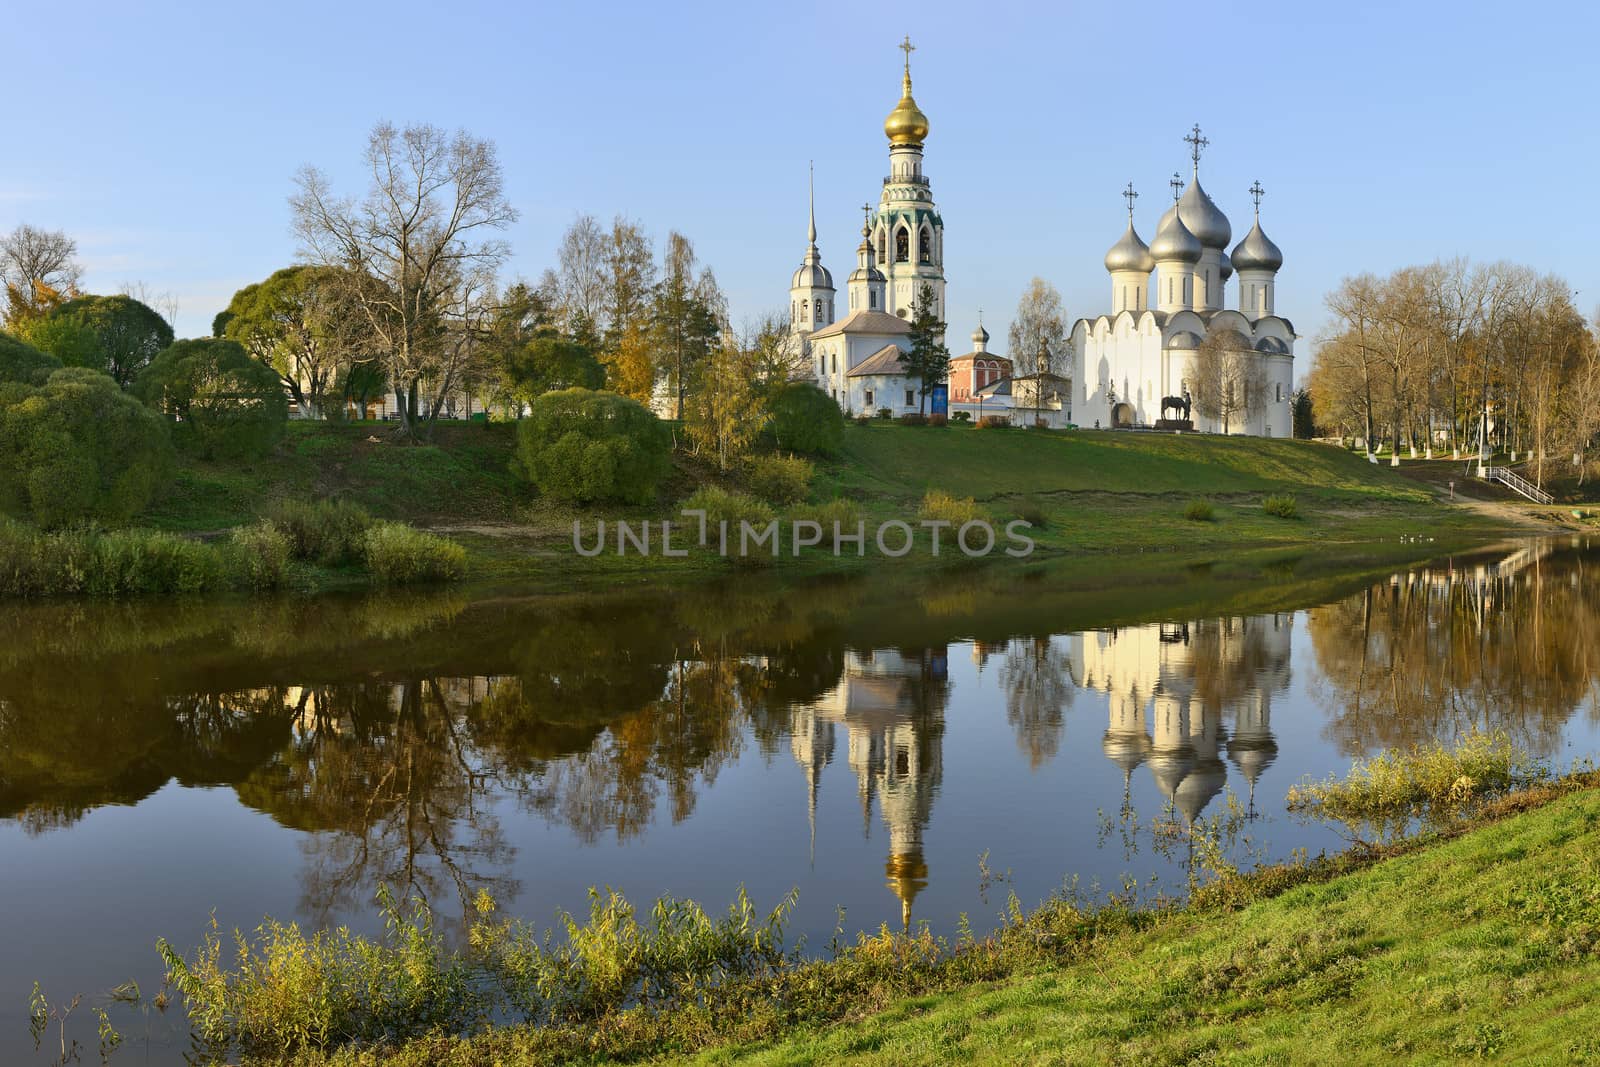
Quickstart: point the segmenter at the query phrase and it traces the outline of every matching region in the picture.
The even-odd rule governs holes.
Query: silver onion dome
[[[1188,228],[1177,210],[1171,208],[1163,218],[1154,240],[1148,250],[1156,261],[1179,261],[1192,264],[1200,261],[1204,248],[1200,241]]]
[[[1204,247],[1225,250],[1232,235],[1231,226],[1226,216],[1203,189],[1196,174],[1184,191],[1178,203],[1178,212],[1184,223],[1200,241]]]
[[[1139,236],[1130,220],[1125,233],[1108,251],[1104,261],[1105,269],[1109,272],[1132,271],[1148,274],[1155,268],[1155,260],[1149,248]]]
[[[1263,233],[1258,218],[1252,228],[1233,250],[1231,257],[1236,270],[1260,270],[1276,272],[1283,265],[1283,256],[1280,249]]]
[[[1220,273],[1221,279],[1225,282],[1230,278],[1234,271],[1231,259],[1227,254],[1223,254],[1220,269]]]
[[[834,288],[830,272],[820,263],[820,259],[808,255],[806,260],[794,274],[790,288],[805,288],[829,290]]]
[[[975,346],[986,345],[991,338],[991,336],[985,328],[981,324],[972,332],[971,339]]]

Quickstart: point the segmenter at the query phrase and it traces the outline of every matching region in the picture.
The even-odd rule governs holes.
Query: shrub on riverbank
[[[754,495],[774,505],[796,504],[807,498],[814,473],[814,465],[801,457],[770,455],[754,457],[748,464],[745,480]]]
[[[381,522],[373,525],[366,531],[364,539],[364,557],[368,571],[379,584],[396,585],[459,579],[465,573],[466,553],[462,546],[443,537],[414,529],[401,523]]]
[[[1184,509],[1184,519],[1193,522],[1212,522],[1215,517],[1214,505],[1208,500],[1202,499],[1190,500]]]
[[[143,530],[104,531],[90,528],[46,532],[0,517],[0,599],[83,596],[101,598],[210,593],[230,591],[266,592],[288,586],[296,552],[292,538],[270,520],[233,530],[225,540],[209,543],[163,532]],[[465,549],[450,540],[396,523],[376,523],[366,531],[359,558],[377,584],[395,585],[457,579],[465,572]]]
[[[1265,497],[1262,507],[1264,512],[1273,516],[1286,519],[1295,519],[1298,515],[1296,498],[1292,495],[1284,494],[1276,494]]]
[[[293,551],[291,540],[281,529],[268,521],[232,530],[228,544],[232,569],[244,587],[257,592],[277,589],[285,584],[289,562]]]
[[[706,486],[695,492],[680,505],[680,510],[703,510],[706,514],[707,542],[716,545],[719,522],[728,522],[730,543],[735,543],[740,522],[747,522],[754,526],[764,526],[775,518],[774,510],[764,502],[746,494],[728,491],[714,486]]]
[[[88,521],[121,522],[139,512],[171,479],[175,457],[162,418],[122,391],[107,375],[80,367],[53,372],[42,386],[0,383],[0,511],[30,519],[42,527],[55,528]]]
[[[987,518],[987,513],[974,502],[973,498],[958,498],[946,492],[931,489],[924,496],[919,511],[920,518],[948,522],[953,527],[958,529],[966,523]]]
[[[518,422],[514,470],[534,484],[544,496],[573,503],[649,503],[671,467],[671,432],[653,413],[633,400],[605,391],[570,389],[544,394],[532,402],[528,416]]]
[[[340,566],[358,563],[364,558],[366,534],[375,521],[365,510],[348,502],[336,500],[309,501],[296,499],[278,502],[268,513],[268,521],[288,538],[293,556],[297,559],[317,562],[327,566]]]
[[[112,531],[81,530],[42,532],[18,523],[0,521],[0,597],[27,598],[59,596],[122,597],[155,594],[183,594],[207,592],[228,586],[228,563],[215,547],[169,534],[150,531]]]

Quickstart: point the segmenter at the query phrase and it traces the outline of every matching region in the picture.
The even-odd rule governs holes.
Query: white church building
[[[1229,253],[1230,221],[1201,186],[1198,169],[1201,148],[1208,144],[1196,126],[1189,138],[1195,170],[1187,186],[1174,174],[1175,202],[1161,218],[1148,247],[1135,230],[1133,202],[1138,195],[1130,184],[1124,194],[1129,203],[1127,228],[1103,261],[1111,280],[1111,312],[1075,322],[1072,332],[1074,399],[1077,424],[1116,427],[1153,426],[1164,417],[1163,401],[1191,397],[1195,386],[1195,353],[1211,335],[1254,363],[1251,389],[1241,388],[1227,419],[1192,410],[1189,416],[1197,430],[1286,438],[1292,436],[1293,345],[1296,338],[1291,322],[1275,314],[1275,281],[1284,256],[1260,228],[1260,183],[1251,186],[1257,214],[1250,232]],[[1236,307],[1227,307],[1227,281],[1237,274]]]

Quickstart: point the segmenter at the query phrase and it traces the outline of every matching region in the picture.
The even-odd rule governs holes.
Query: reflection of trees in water
[[[1555,753],[1563,727],[1578,707],[1593,696],[1600,673],[1600,584],[1584,580],[1582,556],[1557,556],[1537,561],[1509,575],[1482,568],[1415,572],[1308,613],[1308,627],[1322,673],[1311,691],[1332,717],[1325,732],[1345,753],[1353,755],[1435,739],[1449,740],[1473,729],[1503,729],[1536,753]]]
[[[290,827],[312,832],[301,844],[308,864],[302,874],[303,909],[321,921],[334,912],[365,905],[378,883],[390,884],[403,896],[414,895],[433,901],[451,889],[464,904],[480,887],[506,893],[515,888],[506,872],[512,853],[489,806],[494,775],[467,739],[461,712],[483,694],[471,683],[428,679],[304,690],[291,695],[296,725],[289,743],[237,787],[241,799]]]
[[[1057,755],[1064,730],[1064,712],[1071,704],[1077,688],[1072,673],[1073,667],[1069,651],[1055,644],[1048,635],[1012,640],[1006,647],[1005,658],[1000,668],[1000,685],[1005,695],[1007,719],[1015,732],[1019,750],[1028,756],[1031,767],[1036,769]]]
[[[766,683],[761,665],[721,650],[701,660],[678,659],[669,669],[660,696],[614,718],[586,750],[534,763],[523,786],[525,803],[532,810],[566,825],[587,842],[611,832],[622,840],[641,832],[653,818],[659,801],[665,796],[670,817],[677,822],[692,813],[699,787],[713,783],[720,769],[739,758],[751,709],[761,706]]]

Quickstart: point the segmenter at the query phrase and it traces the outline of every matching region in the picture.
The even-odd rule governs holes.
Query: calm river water
[[[1304,560],[1232,584],[1200,567],[1157,582],[1110,577],[1094,591],[965,571],[934,577],[913,597],[864,582],[782,583],[761,578],[689,592],[470,601],[449,595],[266,604],[8,605],[0,619],[0,1062],[34,1062],[25,1009],[34,979],[56,1000],[137,979],[148,995],[161,985],[155,938],[195,945],[213,911],[222,926],[252,926],[265,916],[370,929],[373,892],[384,881],[458,915],[461,898],[488,887],[508,911],[540,923],[584,904],[588,886],[613,886],[640,904],[671,893],[720,910],[743,884],[762,909],[799,888],[794,930],[821,948],[844,907],[848,932],[924,921],[948,935],[965,912],[980,931],[994,926],[1011,890],[1030,907],[1074,876],[1085,891],[1131,878],[1182,888],[1190,822],[1243,810],[1240,860],[1341,846],[1333,831],[1285,815],[1284,792],[1299,778],[1345,772],[1353,756],[1484,726],[1504,728],[1559,767],[1600,750],[1600,546],[1563,540],[1517,544],[1416,565],[1304,576]],[[112,1062],[179,1063],[186,1045],[178,1006],[163,1015],[119,1015],[129,1045]],[[85,1008],[73,1019],[93,1061],[94,1028]]]

